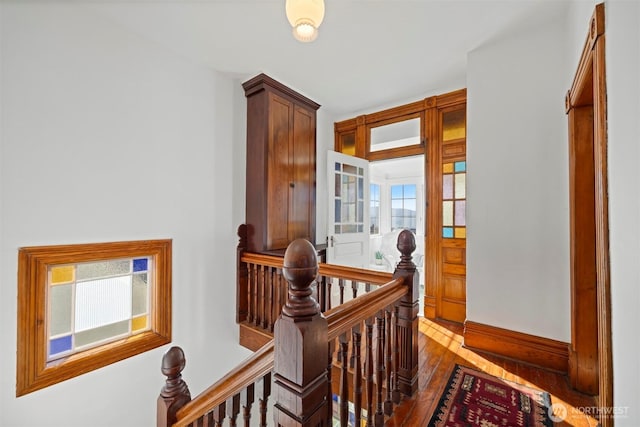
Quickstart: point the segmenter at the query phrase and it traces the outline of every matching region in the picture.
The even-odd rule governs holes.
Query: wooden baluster
[[[367,416],[366,427],[373,427],[373,402],[374,398],[373,393],[373,326],[373,320],[370,318],[365,320],[366,340],[365,338],[366,344],[365,379],[367,402]]]
[[[278,320],[277,319],[281,312],[282,308],[286,303],[287,294],[286,287],[286,282],[283,277],[281,269],[277,269],[276,276],[276,285],[278,289],[278,302],[276,305],[276,313],[274,319]],[[275,326],[275,320],[274,323]]]
[[[327,416],[325,393],[327,385],[326,360],[318,355],[324,355],[328,350],[328,323],[319,310],[319,306],[312,296],[312,286],[318,273],[317,252],[311,243],[303,239],[297,239],[290,244],[285,253],[283,265],[283,274],[289,284],[289,299],[274,327],[274,377],[275,395],[274,420],[276,425],[306,427],[327,426],[331,423]]]
[[[392,332],[392,313],[391,308],[388,307],[385,311],[386,318],[385,321],[385,371],[386,377],[385,381],[386,387],[386,398],[384,404],[384,412],[387,416],[393,414],[392,389],[391,379],[392,375]]]
[[[251,411],[252,405],[254,401],[255,385],[251,383],[246,389],[241,392],[241,401],[243,416],[244,423],[244,427],[250,427],[251,415]]]
[[[264,311],[263,328],[271,331],[274,323],[271,316],[273,303],[273,267],[269,267],[265,266],[265,296],[264,301],[265,307]]]
[[[402,278],[407,289],[407,294],[400,300],[396,330],[399,338],[398,346],[400,351],[398,373],[399,388],[402,393],[410,397],[418,390],[418,317],[419,289],[419,275],[411,256],[416,247],[415,238],[412,232],[408,230],[403,230],[398,237],[397,249],[401,252],[400,261],[396,267],[393,278]]]
[[[273,267],[272,276],[272,282],[273,296],[271,308],[271,317],[272,321],[271,324],[270,331],[273,332],[273,328],[280,311],[280,285],[279,278],[280,276],[279,269]]]
[[[338,281],[340,293],[339,298],[340,304],[341,306],[344,302],[344,293],[345,283],[345,279],[340,278]]]
[[[399,349],[398,324],[398,316],[399,306],[395,304],[394,310],[392,330],[393,354],[393,394],[392,392],[393,401],[396,405],[400,403],[400,393],[398,377],[399,361]]]
[[[367,282],[365,285],[365,292],[367,293],[371,291],[371,283]]]
[[[359,285],[357,281],[353,280],[352,281],[352,298],[357,298],[358,294],[358,287]]]
[[[214,415],[213,411],[211,411],[199,418],[193,423],[191,424],[199,427],[214,427],[215,423],[214,419]]]
[[[353,390],[354,418],[356,427],[360,427],[362,416],[362,374],[361,351],[361,340],[360,323],[357,326],[353,327],[352,332],[353,337],[352,342],[352,353],[354,354],[353,385]]]
[[[222,425],[226,416],[226,403],[224,402],[214,408],[213,413],[213,418],[215,423],[215,427],[222,427]]]
[[[186,382],[182,379],[181,373],[186,365],[186,361],[183,350],[179,347],[171,347],[163,356],[161,367],[161,371],[167,378],[158,398],[157,403],[157,427],[168,427],[172,425],[176,422],[176,412],[192,399]]]
[[[318,302],[320,306],[320,311],[324,313],[326,310],[326,297],[327,299],[326,290],[326,277],[319,274],[316,280],[318,291]]]
[[[247,247],[247,228],[246,224],[241,224],[238,228],[237,232],[239,239],[239,241],[236,252],[236,268],[237,272],[236,277],[236,299],[237,303],[236,314],[236,322],[240,323],[246,320],[248,315],[250,299],[250,295],[247,264],[241,261],[241,259]]]
[[[384,425],[383,400],[383,393],[384,361],[384,316],[383,311],[379,311],[376,317],[377,334],[376,353],[376,402],[375,425],[376,427],[380,427]]]
[[[331,309],[332,307],[332,290],[333,278],[329,277],[327,278],[326,287],[326,293],[327,297],[326,304],[326,309],[327,311]]]
[[[262,381],[262,388],[261,393],[259,399],[260,427],[267,427],[267,416],[268,400],[270,396],[271,392],[271,373],[268,373],[263,376]]]
[[[265,327],[265,318],[266,310],[265,312],[266,304],[266,283],[266,274],[267,266],[260,266],[259,275],[259,304],[258,319],[257,326]]]
[[[230,422],[229,423],[230,427],[237,427],[237,418],[240,411],[240,394],[235,394],[234,396],[228,399],[226,404]]]
[[[341,427],[346,427],[348,423],[349,412],[348,407],[349,400],[348,379],[348,348],[349,342],[346,334],[341,334],[339,337],[339,359],[341,362],[340,389],[340,400],[339,405],[340,423]]]
[[[326,398],[327,406],[327,420],[333,420],[333,394],[332,383],[333,363],[334,341],[330,341],[328,344],[328,354],[327,377],[327,394]]]
[[[248,276],[249,296],[249,301],[247,321],[250,323],[255,323],[257,307],[257,287],[256,264],[249,264],[248,266],[249,278]]]

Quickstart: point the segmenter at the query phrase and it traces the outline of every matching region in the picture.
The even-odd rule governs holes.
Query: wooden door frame
[[[342,135],[351,134],[355,140],[355,145],[352,149],[355,156],[364,158],[370,161],[390,159],[415,155],[424,155],[425,163],[424,183],[425,193],[425,267],[425,292],[423,303],[425,318],[439,318],[441,310],[438,304],[442,280],[442,252],[441,248],[442,232],[442,168],[443,150],[440,116],[441,110],[466,104],[468,91],[464,88],[444,94],[429,97],[425,99],[334,123],[334,151],[342,152]],[[412,146],[386,150],[371,153],[368,145],[370,141],[368,134],[371,127],[403,120],[419,115],[423,118],[423,128],[421,132],[421,144]],[[426,262],[430,262],[427,269]]]
[[[571,283],[571,314],[572,338],[569,354],[569,377],[573,388],[592,394],[598,394],[598,406],[602,408],[613,408],[613,381],[611,331],[611,304],[610,300],[607,155],[605,49],[604,4],[597,4],[591,19],[588,35],[572,85],[566,96],[565,103],[569,121],[570,217]],[[600,421],[603,426],[613,425],[613,419],[604,416]]]

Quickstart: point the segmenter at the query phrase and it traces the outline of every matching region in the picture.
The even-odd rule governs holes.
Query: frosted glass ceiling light
[[[318,28],[322,22],[324,17],[324,0],[287,0],[285,5],[287,18],[293,28],[293,37],[302,42],[310,42],[316,39],[318,34]]]

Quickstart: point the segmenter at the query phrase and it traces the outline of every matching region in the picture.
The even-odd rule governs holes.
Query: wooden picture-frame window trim
[[[156,240],[46,246],[20,248],[18,255],[18,303],[16,397],[21,396],[108,365],[171,342],[172,244],[171,239]],[[98,261],[149,255],[153,259],[154,285],[151,290],[150,330],[74,354],[58,360],[47,363],[47,278],[49,266],[63,264]]]

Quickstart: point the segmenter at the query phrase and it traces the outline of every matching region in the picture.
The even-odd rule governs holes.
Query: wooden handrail
[[[319,275],[324,276],[341,278],[361,282],[382,285],[392,280],[392,273],[364,269],[324,263],[319,263]],[[240,259],[243,263],[263,265],[270,267],[283,268],[283,258],[275,256],[248,252],[244,252]]]
[[[212,410],[232,396],[240,392],[271,371],[274,365],[274,343],[272,339],[259,350],[219,380],[190,401],[177,412],[174,427],[188,426],[204,414]],[[349,301],[326,312],[325,316],[328,322],[328,339],[332,340],[346,332],[354,325],[374,315],[379,311],[396,302],[407,293],[407,289],[403,284],[403,279],[396,278],[374,290]]]
[[[325,312],[324,315],[328,322],[328,336],[329,340],[334,339],[343,333],[349,331],[352,326],[373,316],[381,310],[395,303],[407,293],[407,289],[402,278],[397,278],[384,285],[370,292],[342,304]]]
[[[274,362],[274,344],[272,339],[255,353],[244,361],[218,381],[209,387],[193,399],[179,410],[176,415],[177,420],[173,425],[173,427],[187,426],[203,415],[212,410],[224,402],[230,397],[240,392],[268,373],[272,371]]]

